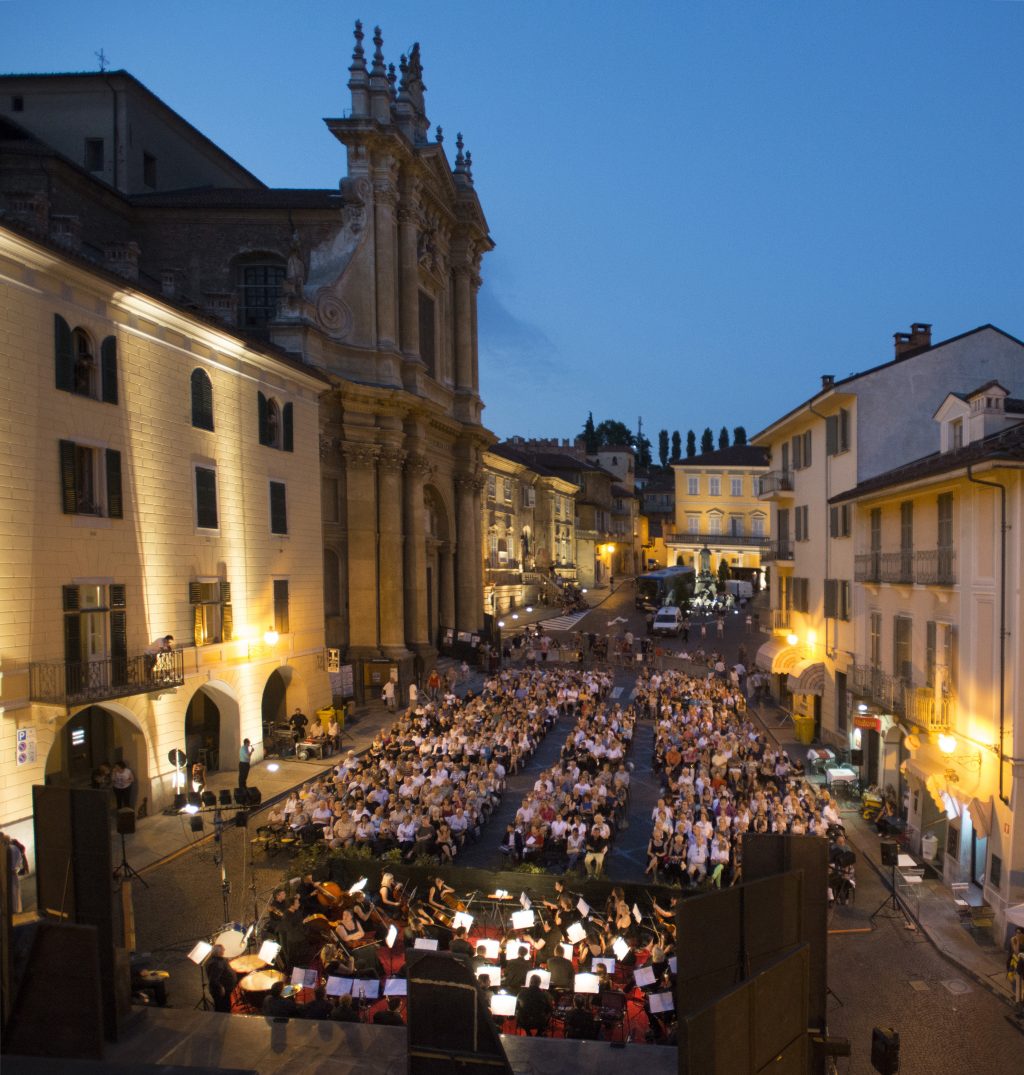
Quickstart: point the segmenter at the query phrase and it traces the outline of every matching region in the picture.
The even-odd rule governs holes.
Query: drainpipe
[[[1005,720],[1005,665],[1006,633],[1006,557],[1007,545],[1006,498],[1006,487],[1000,483],[976,478],[972,472],[972,464],[967,464],[967,479],[973,483],[999,490],[1000,496],[1000,593],[999,698],[999,765],[998,788],[999,797],[1004,806],[1009,806],[1009,798],[1004,792],[1004,766],[1006,761],[1004,746]]]

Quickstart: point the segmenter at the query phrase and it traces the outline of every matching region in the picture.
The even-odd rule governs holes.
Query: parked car
[[[664,606],[657,611],[651,629],[653,634],[678,636],[682,628],[684,621],[683,613],[677,606]]]

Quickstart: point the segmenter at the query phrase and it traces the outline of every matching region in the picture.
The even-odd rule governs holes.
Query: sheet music
[[[407,996],[407,980],[404,978],[392,978],[385,981],[384,997],[400,996]]]
[[[644,987],[655,985],[655,976],[653,968],[646,966],[637,969],[634,973],[634,980],[637,986]]]
[[[578,911],[583,919],[589,916],[591,909],[589,905],[581,896],[576,906]]]
[[[420,938],[416,938],[413,945],[414,949],[434,951],[438,950],[438,942],[436,939]]]
[[[345,978],[334,976],[329,976],[326,985],[326,995],[331,996],[337,996],[350,995],[352,987],[352,979]]]
[[[674,1010],[674,1002],[672,992],[665,992],[663,993],[653,993],[648,995],[649,1007],[652,1013],[670,1012]]]

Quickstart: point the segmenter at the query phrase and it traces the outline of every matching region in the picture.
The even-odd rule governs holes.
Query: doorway
[[[275,670],[268,679],[263,692],[262,701],[262,716],[264,740],[270,742],[273,738],[273,731],[276,725],[285,725],[287,720],[287,684],[279,671]]]
[[[93,775],[100,765],[112,766],[116,761],[124,761],[135,775],[134,793],[137,798],[148,793],[146,765],[147,752],[143,733],[115,709],[95,705],[87,707],[72,715],[56,735],[46,758],[45,783],[86,789],[93,786]]]
[[[980,887],[984,889],[987,846],[987,837],[979,837],[972,825],[970,849],[970,875],[971,881]]]
[[[197,762],[202,762],[209,773],[222,769],[220,762],[224,759],[229,765],[231,758],[222,758],[221,731],[221,716],[219,708],[212,698],[201,689],[192,697],[186,710],[185,723],[185,751],[189,768]]]

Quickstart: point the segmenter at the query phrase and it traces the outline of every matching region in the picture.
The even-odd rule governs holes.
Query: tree
[[[734,446],[747,446],[747,434],[744,426],[736,426],[733,431],[733,442]]]
[[[687,432],[686,451],[687,458],[694,458],[696,455],[696,437],[694,432],[692,429]]]
[[[599,444],[595,428],[592,412],[588,412],[588,417],[583,428],[583,436],[585,443],[585,450],[588,454],[592,454],[596,452]]]
[[[652,465],[652,445],[649,439],[645,435],[641,435],[637,447],[637,463],[639,468],[650,468]]]
[[[671,461],[673,463],[679,463],[681,460],[681,443],[679,431],[673,431],[672,438]]]
[[[700,449],[702,454],[710,452],[714,450],[714,441],[713,434],[710,427],[705,427],[701,437]]]
[[[637,447],[634,436],[629,427],[620,421],[607,419],[601,422],[596,428],[595,432],[599,446],[609,447],[618,446],[624,446]]]
[[[667,430],[663,429],[658,433],[658,450],[659,460],[662,467],[667,467],[669,458],[669,434]]]
[[[718,449],[724,449],[729,447],[729,433],[727,427],[723,426],[720,431],[718,441]]]
[[[719,592],[724,592],[726,588],[726,583],[730,576],[730,568],[727,560],[723,557],[720,561],[718,567],[718,588]]]

